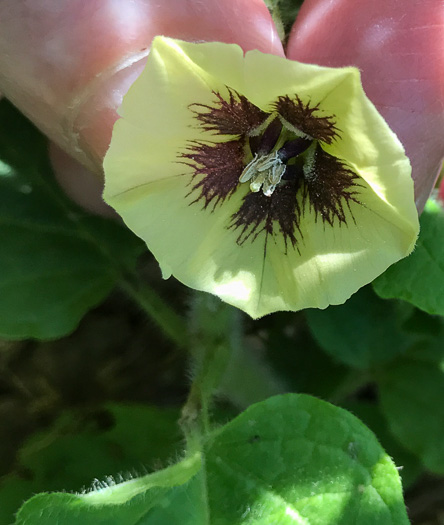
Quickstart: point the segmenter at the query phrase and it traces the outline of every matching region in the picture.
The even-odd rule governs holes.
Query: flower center
[[[200,140],[189,141],[187,150],[180,154],[180,162],[192,169],[189,195],[193,195],[190,205],[200,202],[214,214],[219,206],[234,195],[241,184],[248,183],[250,190],[243,197],[238,210],[233,212],[227,228],[240,231],[236,241],[240,246],[249,239],[253,242],[263,232],[277,239],[282,236],[286,249],[291,245],[295,250],[303,237],[301,227],[304,217],[308,214],[328,225],[347,224],[348,219],[353,217],[352,205],[362,205],[359,196],[361,186],[358,175],[340,159],[325,151],[323,145],[329,145],[341,137],[334,115],[328,115],[316,104],[302,102],[297,94],[278,97],[270,106],[271,112],[265,112],[250,102],[247,98],[228,87],[228,97],[223,97],[219,92],[214,92],[215,100],[213,104],[207,105],[197,103],[190,105],[203,136]],[[215,140],[218,135],[226,137],[221,141]]]
[[[256,193],[262,188],[264,195],[268,197],[272,195],[278,183],[279,184],[286,169],[286,165],[284,164],[279,156],[277,151],[264,156],[260,156],[256,153],[252,161],[249,162],[243,171],[239,179],[241,183],[250,181],[250,187],[251,191]]]
[[[244,168],[239,178],[239,182],[244,183],[250,181],[250,189],[253,193],[257,193],[262,189],[263,194],[268,197],[272,195],[278,185],[285,182],[283,178],[287,170],[287,163],[305,152],[314,143],[313,139],[302,137],[290,138],[288,130],[284,129],[278,119],[274,119],[259,138],[255,137],[250,138],[250,148],[254,154],[253,158]]]

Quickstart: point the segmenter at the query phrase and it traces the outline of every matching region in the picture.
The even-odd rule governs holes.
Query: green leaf
[[[419,458],[407,450],[390,432],[387,421],[383,415],[379,405],[365,401],[351,401],[342,406],[355,415],[369,427],[373,431],[384,448],[393,460],[399,470],[400,475],[404,488],[407,488],[414,483],[423,470]]]
[[[289,33],[299,11],[302,4],[303,0],[277,0],[279,7],[286,34],[290,34]]]
[[[4,99],[0,104],[0,222],[0,337],[11,339],[35,338],[44,339],[57,338],[72,331],[86,312],[105,298],[121,277],[122,272],[132,267],[143,246],[130,232],[113,221],[92,216],[81,210],[64,195],[53,179],[46,151],[47,145],[43,136]]]
[[[420,457],[426,468],[437,474],[444,474],[444,406],[442,402],[444,398],[444,332],[434,343],[426,346],[419,345],[410,351],[408,355],[397,360],[384,370],[381,370],[377,378],[380,391],[379,395],[382,409],[389,424],[391,431],[406,448]]]
[[[324,352],[312,336],[306,322],[304,312],[297,313],[282,313],[272,316],[267,316],[256,322],[253,328],[254,337],[253,342],[258,339],[266,347],[267,355],[267,361],[285,382],[287,386],[286,391],[305,393],[328,400],[350,373],[350,369],[332,358]],[[261,334],[262,342],[256,334]],[[258,342],[255,342],[257,348]]]
[[[159,472],[123,483],[116,486],[104,481],[98,490],[81,495],[55,493],[38,495],[30,499],[19,512],[15,523],[34,525],[42,524],[85,525],[140,525],[151,523],[157,525],[169,525],[173,523],[180,525],[197,525],[202,522],[202,512],[203,506],[198,504],[201,497],[199,482],[199,475],[188,484],[183,485],[198,472],[202,464],[199,455],[195,454],[180,463]]]
[[[373,282],[374,289],[378,295],[384,298],[400,298],[431,314],[444,315],[444,242],[444,212],[440,204],[430,199],[420,219],[421,230],[416,248],[411,255],[392,266],[383,274]]]
[[[303,0],[264,0],[272,16],[275,21],[279,32],[283,32],[284,33],[279,35],[282,37],[289,34],[301,6]]]
[[[145,473],[146,469],[153,470],[161,465],[165,466],[170,459],[182,450],[181,437],[177,423],[178,415],[177,411],[138,405],[111,405],[94,413],[86,419],[80,419],[78,414],[71,412],[65,413],[50,430],[34,435],[20,450],[18,460],[18,473],[3,478],[0,483],[0,524],[10,524],[13,520],[13,516],[24,500],[41,491],[70,490],[82,491],[86,487],[90,486],[94,479],[107,479],[109,484],[115,479],[131,479],[135,472]]]
[[[19,512],[16,524],[48,525],[63,524],[102,525],[106,524],[145,525],[225,525],[242,524],[268,525],[272,524],[335,525],[369,524],[388,525],[408,524],[399,477],[396,469],[371,432],[353,415],[318,399],[304,395],[289,394],[272,398],[252,406],[234,420],[210,434],[203,443],[200,453],[190,454],[187,459],[168,469],[143,478],[84,495],[58,494],[37,495],[26,503]]]
[[[354,368],[365,369],[387,362],[397,355],[406,351],[409,346],[417,341],[420,336],[408,333],[402,328],[406,318],[413,312],[411,307],[399,302],[382,300],[373,293],[370,287],[365,287],[355,294],[343,305],[329,307],[325,310],[310,309],[305,312],[307,321],[313,336],[324,350],[334,358]]]

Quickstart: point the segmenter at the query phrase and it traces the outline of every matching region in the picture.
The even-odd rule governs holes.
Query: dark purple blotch
[[[248,192],[243,199],[238,211],[232,215],[228,228],[239,231],[237,242],[240,246],[247,241],[253,242],[261,232],[266,232],[266,237],[283,238],[286,250],[290,246],[299,251],[298,242],[302,240],[301,225],[305,211],[311,209],[317,219],[332,227],[336,220],[341,224],[347,224],[347,209],[354,220],[350,207],[352,203],[361,204],[359,197],[359,176],[341,160],[324,151],[321,144],[329,144],[340,138],[334,115],[325,115],[318,104],[303,103],[298,96],[280,96],[272,105],[272,112],[266,113],[233,89],[228,88],[228,98],[224,98],[219,92],[213,92],[215,99],[214,105],[195,104],[189,105],[200,128],[209,133],[208,141],[190,141],[186,151],[180,155],[180,161],[193,169],[189,195],[194,197],[190,205],[202,201],[204,209],[212,205],[212,211],[232,196],[240,184],[239,179],[243,170],[253,157],[271,154],[280,137],[289,137],[276,153],[286,168],[284,175],[271,196],[265,196],[263,192]],[[310,169],[303,169],[304,153],[315,141],[315,148]],[[210,134],[231,136],[231,140],[215,143]],[[284,127],[286,122],[301,132],[303,136],[299,136]],[[280,114],[275,118],[270,117],[274,111]]]

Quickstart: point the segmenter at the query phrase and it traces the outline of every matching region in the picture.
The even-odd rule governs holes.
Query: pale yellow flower
[[[256,318],[277,310],[295,310],[339,304],[413,249],[419,229],[409,162],[399,141],[364,93],[357,68],[331,68],[309,65],[254,51],[244,53],[239,46],[220,43],[195,44],[159,37],[155,38],[145,70],[124,99],[105,161],[105,199],[146,243],[159,262],[165,277],[172,275],[190,287],[213,293]]]

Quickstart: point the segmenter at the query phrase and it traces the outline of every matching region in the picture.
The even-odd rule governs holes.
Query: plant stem
[[[193,380],[187,401],[182,411],[181,425],[189,446],[197,442],[210,432],[211,428],[210,415],[211,401],[218,389],[232,355],[235,344],[234,342],[240,334],[237,311],[214,297],[205,294],[196,294],[191,309],[189,322],[190,330]]]
[[[205,436],[211,431],[210,412],[211,400],[224,373],[230,356],[230,349],[229,344],[222,342],[222,343],[206,346],[203,350],[201,359],[197,359],[194,365],[195,370],[193,380],[188,398],[182,410],[181,425],[187,441],[196,442],[196,436]]]
[[[120,286],[147,314],[161,329],[166,336],[180,348],[188,348],[189,344],[187,327],[185,319],[178,314],[151,288],[148,285],[140,283],[134,284],[129,280],[121,280]]]

